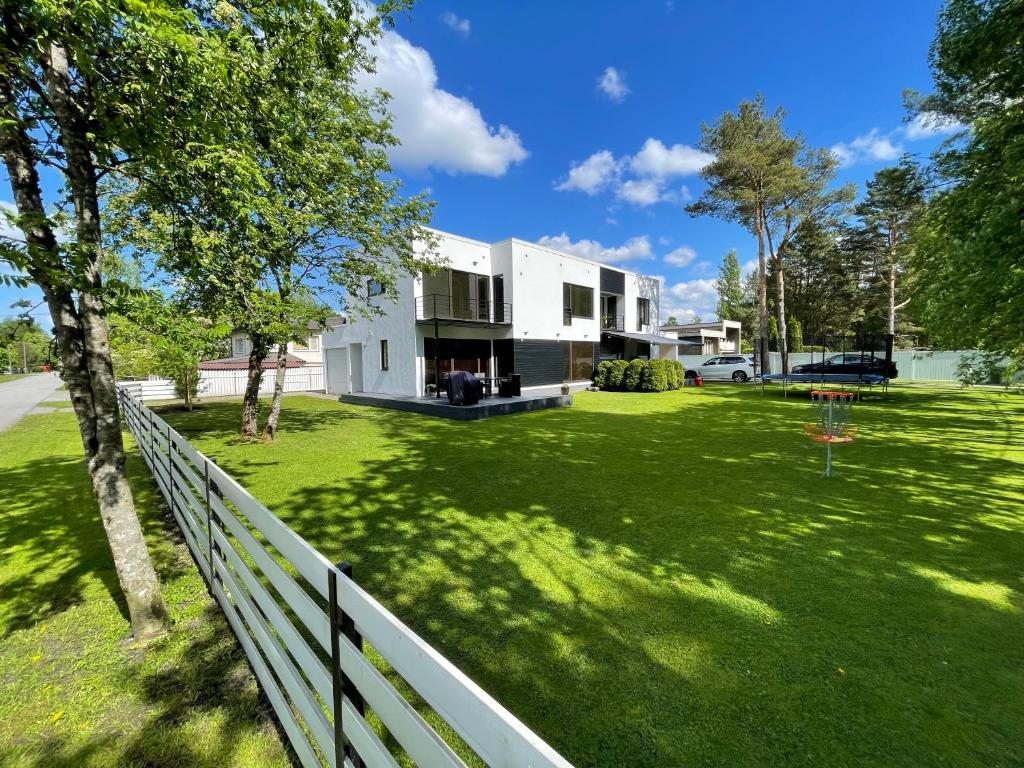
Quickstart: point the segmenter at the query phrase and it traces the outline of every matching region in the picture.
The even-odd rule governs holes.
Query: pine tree
[[[740,320],[743,291],[741,283],[741,272],[738,257],[734,249],[725,254],[715,285],[719,298],[717,310],[719,320]]]

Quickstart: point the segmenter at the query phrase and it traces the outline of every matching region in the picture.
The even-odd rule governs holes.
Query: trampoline
[[[774,381],[782,382],[784,389],[784,396],[788,395],[788,383],[833,384],[855,384],[858,388],[865,385],[869,387],[880,386],[885,390],[889,382],[888,378],[880,374],[864,373],[860,374],[816,373],[797,374],[793,373],[786,374],[782,373],[769,373],[760,375],[763,390],[764,383]]]

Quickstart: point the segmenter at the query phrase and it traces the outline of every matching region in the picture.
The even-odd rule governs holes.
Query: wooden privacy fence
[[[567,761],[355,583],[346,564],[335,566],[125,388],[120,387],[119,396],[123,416],[211,592],[238,639],[300,763],[307,768],[326,765],[332,768],[397,767],[400,763],[422,766],[464,767],[471,751],[487,765],[503,768],[572,768]],[[460,737],[449,744],[427,720],[443,721]],[[376,654],[390,666],[393,683],[372,660]]]

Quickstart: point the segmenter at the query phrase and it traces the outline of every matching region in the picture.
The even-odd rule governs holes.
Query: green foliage
[[[612,362],[607,360],[600,362],[595,370],[593,381],[595,386],[601,389],[608,389],[608,380],[610,371],[612,366]]]
[[[658,359],[651,359],[646,362],[642,371],[639,389],[646,392],[662,392],[668,389],[667,377],[665,367],[665,361]]]
[[[793,352],[802,352],[804,348],[803,341],[803,332],[801,322],[795,318],[791,317],[787,321],[787,331],[789,335],[789,349]]]
[[[628,362],[623,374],[622,387],[628,391],[637,391],[640,387],[642,374],[645,366],[645,361],[639,358],[637,358]]]
[[[51,354],[52,337],[36,324],[33,318],[27,317],[12,318],[0,321],[0,372],[10,369],[21,370],[27,362],[28,371],[38,370],[42,365],[52,361]]]
[[[912,104],[922,118],[969,125],[971,130],[936,155],[936,171],[942,185],[930,202],[916,236],[917,243],[913,264],[921,273],[918,291],[919,315],[930,332],[944,345],[1002,352],[1021,365],[1024,361],[1024,238],[1021,196],[1024,170],[1024,18],[1019,0],[997,0],[981,3],[964,0],[949,0],[940,16],[938,32],[930,53],[936,92]]]
[[[606,383],[606,388],[612,390],[619,390],[624,388],[624,379],[626,371],[628,367],[628,362],[622,359],[611,361],[608,371]]]
[[[736,250],[732,249],[724,257],[715,286],[719,297],[717,309],[718,318],[724,320],[740,320],[742,312],[743,292],[741,281],[741,270]]]
[[[779,338],[779,333],[777,320],[775,314],[769,317],[768,330],[768,341],[777,343]]]

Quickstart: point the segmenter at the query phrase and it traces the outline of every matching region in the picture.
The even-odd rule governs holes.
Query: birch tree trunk
[[[20,216],[26,217],[25,235],[29,254],[29,274],[42,290],[49,307],[71,397],[81,433],[86,461],[120,585],[126,601],[134,636],[141,641],[165,633],[169,622],[159,583],[151,563],[127,478],[116,391],[102,299],[102,255],[96,171],[87,135],[88,123],[72,91],[70,71],[65,50],[52,43],[40,56],[48,97],[60,129],[60,141],[66,156],[66,176],[72,195],[76,221],[78,275],[69,275],[59,256],[55,236],[45,214],[33,146],[26,129],[16,116],[7,71],[2,73],[6,118],[0,122],[0,144]],[[79,300],[76,308],[71,286],[78,289]]]
[[[261,337],[250,335],[251,348],[248,360],[247,382],[243,397],[242,424],[241,434],[244,439],[256,439],[258,434],[258,421],[259,393],[263,369],[263,363],[268,354],[269,344],[267,340]]]
[[[266,442],[276,439],[277,427],[282,401],[287,370],[287,343],[281,343],[278,349],[275,384],[270,411],[263,432],[263,438]]]

